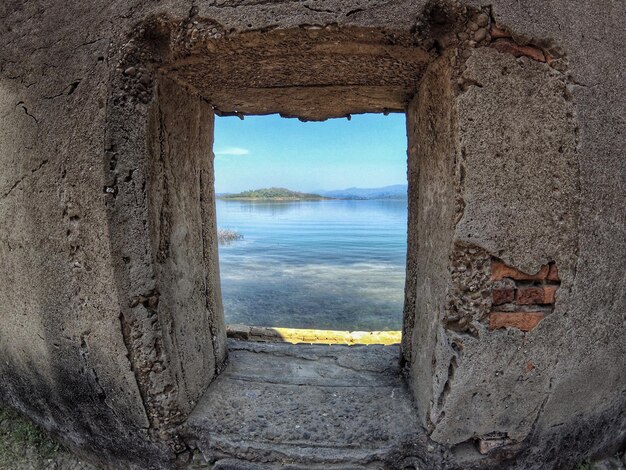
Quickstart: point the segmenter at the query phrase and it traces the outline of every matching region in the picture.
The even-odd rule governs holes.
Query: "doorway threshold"
[[[233,461],[262,464],[264,468],[287,465],[291,468],[370,468],[408,468],[436,457],[419,420],[412,396],[403,378],[399,364],[400,349],[398,345],[386,346],[305,345],[254,342],[229,339],[229,366],[210,386],[187,421],[188,440],[202,454],[205,461],[212,465],[223,461],[227,468],[253,468],[246,466],[230,466]]]

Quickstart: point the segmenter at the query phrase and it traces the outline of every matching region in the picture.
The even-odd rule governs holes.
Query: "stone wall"
[[[580,4],[562,1],[453,2],[341,0],[273,1],[55,2],[5,1],[0,7],[0,223],[0,398],[59,435],[76,451],[109,466],[171,467],[182,446],[177,427],[226,360],[216,258],[210,149],[213,106],[221,113],[278,112],[311,120],[353,113],[407,111],[409,143],[410,221],[403,351],[420,414],[434,444],[451,450],[450,466],[479,465],[482,458],[468,447],[487,453],[484,463],[512,458],[520,468],[569,466],[586,456],[618,450],[625,438],[626,283],[624,279],[626,172],[626,95],[623,90],[626,5],[609,1]],[[517,273],[536,274],[545,266],[557,266],[559,279],[516,279]],[[494,260],[512,268],[503,280],[494,275]],[[530,313],[542,313],[541,321],[529,321]],[[295,62],[303,72],[289,74]]]
[[[578,214],[578,173],[575,149],[577,138],[564,78],[558,72],[527,57],[516,59],[510,54],[487,48],[478,48],[466,55],[458,77],[459,89],[442,96],[417,95],[422,108],[415,114],[427,125],[414,136],[423,152],[418,158],[421,192],[417,204],[424,215],[417,222],[418,255],[416,321],[413,331],[411,366],[416,395],[424,422],[435,441],[455,445],[474,440],[498,440],[503,447],[518,445],[526,439],[541,408],[543,379],[536,373],[520,385],[520,375],[531,358],[523,347],[535,338],[513,330],[529,331],[536,327],[545,312],[524,305],[524,293],[531,293],[520,286],[506,313],[500,306],[508,302],[493,301],[493,294],[505,292],[491,283],[501,279],[491,258],[499,257],[530,272],[540,271],[541,265],[557,260],[565,281],[571,282],[576,256]],[[421,85],[427,94],[453,79],[444,66],[431,83],[426,78]],[[544,329],[545,337],[537,341],[549,343],[551,335],[561,336],[560,328]],[[437,138],[442,122],[447,125],[445,139]],[[516,268],[507,273],[523,281]],[[439,149],[443,142],[450,142],[442,153]],[[551,304],[543,299],[529,304]],[[446,62],[455,63],[456,55]],[[519,370],[511,365],[519,362]]]
[[[110,219],[109,232],[116,264],[117,286],[122,301],[120,321],[129,359],[136,375],[151,426],[162,430],[183,422],[213,378],[222,369],[226,354],[226,338],[219,279],[213,173],[213,111],[205,101],[166,79],[156,79],[154,100],[146,112],[135,112],[136,101],[126,102],[120,112],[110,116],[108,166],[110,183],[105,190]],[[129,137],[133,131],[144,134],[138,142]]]
[[[0,50],[0,95],[2,119],[0,126],[0,159],[3,169],[0,173],[0,262],[2,277],[0,284],[0,398],[58,435],[71,447],[102,461],[142,461],[148,454],[159,460],[165,453],[145,433],[148,423],[136,378],[129,361],[119,318],[123,300],[118,297],[105,202],[107,181],[105,161],[110,64],[110,40],[117,35],[104,13],[98,13],[93,5],[65,4],[61,7],[42,3],[3,2],[0,11],[3,46]]]

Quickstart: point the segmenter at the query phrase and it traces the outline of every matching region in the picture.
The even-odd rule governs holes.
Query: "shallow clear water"
[[[217,200],[217,216],[219,228],[236,230],[245,237],[227,246],[220,246],[220,270],[226,322],[262,326],[350,330],[401,330],[405,270],[407,202],[398,200],[344,200],[281,202],[258,202]]]

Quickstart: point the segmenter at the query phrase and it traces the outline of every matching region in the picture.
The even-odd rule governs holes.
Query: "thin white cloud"
[[[250,152],[248,149],[236,147],[228,147],[218,150],[215,151],[215,155],[218,156],[244,156],[249,154]]]

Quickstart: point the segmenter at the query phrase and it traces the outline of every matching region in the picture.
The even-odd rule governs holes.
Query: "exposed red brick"
[[[533,369],[534,371],[535,366],[532,362],[528,362],[526,366],[525,367],[525,372],[528,373],[532,372]]]
[[[558,286],[545,286],[544,289],[544,295],[545,293],[544,302],[546,304],[554,304],[555,302],[555,297]]]
[[[511,37],[510,33],[505,30],[498,27],[494,24],[495,25],[492,25],[490,30],[490,34],[493,39],[507,38]]]
[[[525,287],[517,289],[516,303],[520,305],[526,305],[537,304],[541,305],[554,303],[555,298],[556,286],[546,286],[544,287]]]
[[[548,265],[543,265],[536,274],[532,275],[522,272],[499,261],[493,260],[491,266],[491,279],[495,281],[506,278],[510,278],[516,280],[545,280],[549,271]]]
[[[516,328],[526,332],[533,330],[544,317],[544,313],[540,312],[492,312],[489,317],[489,329],[493,330],[503,328]]]
[[[556,264],[551,264],[549,267],[549,272],[547,278],[548,280],[553,281],[560,281],[560,279],[558,271]]]
[[[515,289],[511,288],[496,288],[492,290],[492,305],[500,305],[508,303],[512,303],[515,299]]]
[[[544,302],[545,295],[542,287],[526,287],[518,289],[516,297],[516,303],[521,305],[538,304],[543,304]]]
[[[491,44],[491,46],[500,52],[512,54],[513,56],[518,57],[526,56],[536,61],[542,62],[546,62],[546,58],[542,50],[533,46],[525,46],[517,44],[510,39],[502,38],[503,39],[498,39]]]

